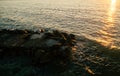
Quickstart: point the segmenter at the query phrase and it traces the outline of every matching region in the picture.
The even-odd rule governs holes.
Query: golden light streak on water
[[[103,29],[99,30],[99,32],[101,35],[102,36],[98,37],[97,41],[101,43],[102,45],[112,48],[118,48],[114,45],[114,41],[112,37],[116,35],[117,34],[112,33],[115,31],[114,28],[115,27],[114,22],[114,16],[116,9],[116,0],[111,0],[109,9],[108,10],[107,16],[108,16],[106,20],[105,21],[105,26],[101,28]]]

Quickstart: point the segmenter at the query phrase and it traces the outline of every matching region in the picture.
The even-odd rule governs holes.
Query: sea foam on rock
[[[66,62],[71,60],[72,58],[72,54],[71,56],[72,50],[72,49],[76,43],[75,38],[76,37],[72,34],[70,34],[58,31],[59,30],[43,30],[43,29],[39,31],[34,32],[29,30],[7,30],[3,29],[1,30],[0,31],[0,50],[3,50],[1,51],[0,51],[1,56],[5,56],[6,54],[7,52],[7,54],[16,55],[24,55],[30,57],[30,58],[33,62],[33,64],[39,64],[49,62],[53,62],[57,61]]]

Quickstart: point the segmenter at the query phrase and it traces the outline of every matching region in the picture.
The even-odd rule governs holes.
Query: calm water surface
[[[70,32],[71,33],[73,33],[77,35],[84,36],[90,39],[95,40],[106,46],[110,47],[111,48],[120,48],[120,5],[120,1],[118,0],[0,0],[0,28],[13,29],[15,28],[20,29],[26,28],[27,29],[34,29],[34,25],[36,27],[50,28],[57,29]]]

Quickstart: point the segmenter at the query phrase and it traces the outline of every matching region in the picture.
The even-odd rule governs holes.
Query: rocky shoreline
[[[72,34],[70,34],[56,30],[49,30],[41,29],[36,31],[24,30],[11,30],[1,29],[0,32],[0,72],[1,76],[119,76],[120,74],[120,61],[119,63],[120,58],[118,58],[120,55],[120,50],[114,49],[110,49],[103,46],[99,44],[94,41],[92,41],[83,37],[76,36]]]
[[[33,62],[38,64],[40,63],[44,63],[53,59],[54,58],[58,57],[60,60],[60,58],[64,60],[64,59],[68,59],[67,62],[70,58],[72,49],[75,45],[76,41],[75,43],[75,36],[73,34],[69,34],[61,32],[56,30],[52,30],[46,31],[42,29],[38,31],[34,32],[27,30],[6,30],[4,29],[0,31],[0,43],[1,41],[0,46],[2,56],[3,55],[6,53],[13,53],[15,55],[19,55],[19,54],[23,55],[27,55],[31,57],[32,60],[33,58]]]

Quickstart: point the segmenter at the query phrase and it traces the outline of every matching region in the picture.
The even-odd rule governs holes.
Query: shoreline
[[[54,64],[56,64],[60,63],[60,65],[58,65],[55,67],[50,67],[53,63],[50,63],[51,65],[46,67],[49,68],[49,72],[48,69],[46,72],[50,73],[49,74],[53,73],[51,74],[55,73],[55,76],[80,76],[78,75],[87,76],[92,76],[90,75],[97,76],[119,76],[120,74],[120,57],[119,59],[120,54],[120,50],[118,49],[110,49],[105,47],[94,41],[87,39],[83,37],[75,36],[71,34],[71,35],[64,32],[56,31],[56,32],[55,36],[51,35],[48,38],[47,36],[48,40],[51,36],[54,40],[56,38],[56,34],[58,40],[58,37],[63,39],[63,43],[67,42],[65,43],[67,44],[57,45],[57,50],[59,45],[61,49],[61,45],[68,46],[68,50],[69,48],[71,49],[66,52],[65,51],[65,55],[62,53],[58,56],[58,60],[60,56],[60,61],[61,61],[64,60],[65,64],[59,62],[59,61],[54,63]],[[25,59],[25,56],[21,56],[21,54],[23,55],[24,53],[18,53],[19,56],[13,56],[12,57],[13,53],[6,55],[6,57],[1,58],[0,61],[0,67],[2,70],[0,70],[0,72],[3,72],[3,76],[4,76],[5,72],[1,71],[5,69],[7,73],[12,72],[11,76],[14,76],[15,74],[14,70],[18,69],[16,76],[17,75],[30,76],[28,75],[32,73],[31,72],[37,76],[39,75],[39,70],[41,70],[40,68],[44,69],[46,66],[46,62],[48,66],[49,65],[49,62],[53,62],[53,61],[48,59],[52,56],[51,55],[47,57],[45,56],[43,56],[47,53],[41,53],[41,51],[36,52],[42,55],[41,56],[37,55],[38,56],[33,59],[37,59],[33,62],[37,61],[37,65],[35,66],[34,67],[31,63],[31,58],[30,60],[27,56]],[[0,30],[1,37],[3,33],[6,34],[10,33],[12,36],[15,32],[18,36],[15,37],[15,43],[19,43],[21,44],[22,40],[19,40],[19,38],[28,39],[29,41],[29,36],[31,39],[38,39],[41,38],[41,35],[37,35],[40,33],[45,31],[43,30],[41,30],[36,32],[25,30],[15,30],[4,32],[7,30],[1,31]],[[33,42],[28,42],[26,45],[25,50],[27,49],[27,53],[29,52],[28,49],[33,48],[33,45],[31,47],[31,43],[38,47],[35,47],[31,50],[36,50],[35,48],[41,47],[40,48],[44,49],[43,46],[35,45],[37,41],[38,44],[40,40],[36,40],[34,44],[34,40],[33,41]],[[57,43],[56,41],[52,40],[54,42],[49,41],[48,45],[50,48],[51,45],[56,45]],[[9,39],[8,41],[5,45],[9,48],[4,50],[6,50],[10,49],[9,46],[12,47],[11,44],[12,42],[9,43]],[[44,62],[38,63],[39,58],[43,57],[44,58],[40,60]],[[53,72],[57,69],[62,70],[62,71],[57,72]],[[68,57],[68,61],[63,59],[66,58],[65,56],[69,56],[71,57]],[[0,53],[2,53],[3,52],[2,47],[0,47]],[[13,50],[18,50],[20,51],[21,49],[17,47],[17,48]],[[59,36],[58,33],[65,35],[63,36]],[[51,72],[50,71],[51,68],[52,68],[52,69],[57,68]],[[48,31],[53,33],[53,31],[49,30]],[[43,66],[38,66],[38,64],[40,64]],[[34,69],[36,72],[35,74],[33,71]],[[71,42],[75,43],[73,44],[69,43]],[[60,51],[56,54],[58,55],[60,52]],[[20,45],[18,45],[16,44],[15,47]],[[11,39],[12,41],[12,37],[10,35]],[[70,58],[70,63],[69,61],[68,63],[69,59]],[[29,64],[29,66],[25,65],[28,64]],[[5,41],[6,42],[4,38],[3,41]],[[53,42],[56,44],[52,44]],[[52,49],[53,50],[54,50],[53,46]],[[71,62],[71,58],[72,56],[72,60]],[[52,59],[55,61],[56,59]],[[28,34],[32,34],[33,35],[30,35]],[[70,38],[66,38],[69,37],[70,35]],[[65,50],[61,51],[64,52],[64,51]],[[5,36],[8,37],[10,36]],[[2,37],[1,40],[2,42]],[[44,44],[44,39],[43,42]],[[64,41],[67,40],[69,41]],[[48,50],[47,52],[49,53]],[[57,52],[52,52],[55,53]],[[54,58],[54,56],[52,57],[53,58]],[[20,35],[21,33],[21,37]],[[24,33],[24,37],[23,35]],[[71,52],[72,50],[72,54]],[[61,56],[63,55],[63,57]],[[74,48],[71,48],[72,47]],[[69,52],[69,55],[68,54]],[[61,67],[63,68],[60,68]]]

